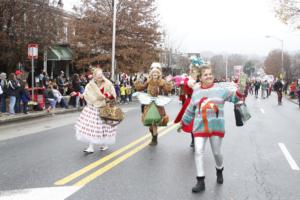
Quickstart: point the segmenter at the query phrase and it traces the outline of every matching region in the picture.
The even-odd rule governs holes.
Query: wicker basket
[[[123,111],[122,111],[120,107],[119,107],[114,104],[107,104],[107,105],[101,108],[100,109],[100,113],[99,111],[100,118],[106,121],[108,121],[107,120],[120,122],[124,119],[125,115]]]
[[[164,88],[167,92],[171,92],[173,88],[173,87],[172,83],[168,82],[166,82]]]

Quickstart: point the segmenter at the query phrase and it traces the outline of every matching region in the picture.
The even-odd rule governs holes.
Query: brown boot
[[[157,141],[157,136],[152,136],[152,139],[150,143],[148,144],[151,146],[155,146],[159,143]]]
[[[157,141],[157,127],[152,125],[152,126],[149,127],[149,129],[152,135],[152,139],[150,143],[148,144],[151,146],[156,146],[158,142]]]

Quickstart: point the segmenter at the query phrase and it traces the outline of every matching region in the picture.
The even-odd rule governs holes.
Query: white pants
[[[197,174],[198,177],[205,176],[204,167],[204,154],[206,141],[209,139],[211,145],[212,153],[213,153],[216,165],[216,168],[220,169],[223,168],[223,157],[221,153],[221,150],[222,138],[217,136],[214,136],[209,138],[207,137],[195,137],[195,162],[196,166]]]

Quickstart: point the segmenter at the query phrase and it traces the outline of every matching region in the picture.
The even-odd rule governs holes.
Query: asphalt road
[[[74,124],[80,113],[75,113],[63,115],[0,127],[0,200],[9,199],[14,200],[18,198],[24,200],[42,199],[99,200],[115,200],[153,200],[160,199],[164,200],[201,199],[227,199],[231,200],[250,199],[264,200],[268,199],[295,200],[300,199],[299,187],[300,183],[300,111],[298,106],[288,101],[284,101],[282,106],[277,106],[275,94],[267,99],[256,99],[251,95],[246,101],[253,117],[242,127],[236,127],[233,112],[233,105],[227,103],[225,108],[226,132],[222,147],[224,159],[224,185],[217,185],[213,157],[209,145],[206,146],[205,164],[206,176],[206,191],[199,194],[193,194],[190,189],[196,184],[193,151],[189,146],[190,140],[190,134],[178,133],[176,125],[170,125],[160,130],[161,135],[158,146],[154,147],[148,146],[149,134],[147,128],[142,126],[140,119],[140,106],[136,103],[123,105],[127,117],[118,128],[117,143],[106,151],[98,151],[90,155],[86,155],[81,151],[86,147],[83,143],[76,141],[75,136]],[[166,108],[170,118],[174,119],[180,108],[179,101],[175,98]]]

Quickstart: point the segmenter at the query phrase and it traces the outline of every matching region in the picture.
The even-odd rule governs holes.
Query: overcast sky
[[[256,54],[266,56],[271,49],[281,48],[281,42],[272,38],[265,38],[266,35],[271,35],[284,40],[284,50],[289,52],[300,51],[300,31],[295,31],[290,27],[283,24],[275,17],[271,0],[182,0],[157,0],[158,12],[162,27],[166,32],[168,36],[168,45],[183,52],[197,52],[210,51],[214,53],[229,53]],[[77,4],[80,0],[64,0],[64,8],[71,11],[73,4]]]

